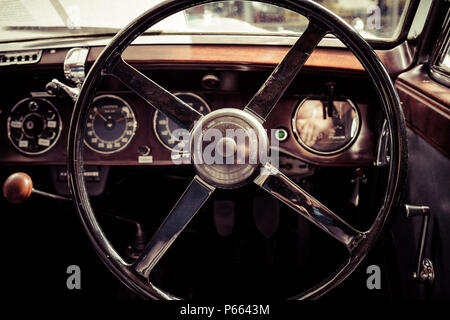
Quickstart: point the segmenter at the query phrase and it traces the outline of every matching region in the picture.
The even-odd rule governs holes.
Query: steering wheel
[[[405,177],[407,148],[404,118],[397,93],[387,72],[372,48],[358,33],[339,17],[322,6],[311,1],[286,0],[260,1],[280,6],[296,12],[308,18],[309,25],[287,54],[243,110],[232,108],[219,109],[204,116],[124,61],[120,55],[132,41],[154,24],[175,13],[193,6],[215,1],[189,0],[170,0],[155,6],[122,29],[102,52],[88,73],[76,102],[71,122],[68,146],[68,176],[73,199],[85,230],[98,255],[114,274],[126,285],[144,298],[163,299],[178,299],[177,297],[160,289],[150,282],[149,275],[154,267],[216,188],[232,189],[253,182],[286,204],[293,210],[323,230],[345,246],[348,252],[348,260],[324,281],[292,298],[297,299],[313,299],[319,297],[338,285],[350,275],[360,263],[383,230],[391,213],[399,209],[402,187]],[[333,34],[343,42],[359,60],[370,77],[381,103],[381,107],[387,122],[390,134],[390,158],[388,178],[383,204],[369,230],[361,231],[354,228],[283,174],[270,162],[261,162],[270,152],[269,138],[262,125],[319,42],[328,33]],[[111,75],[117,78],[151,105],[190,132],[189,149],[197,173],[183,194],[149,242],[142,255],[133,263],[127,263],[116,251],[106,237],[100,226],[92,209],[83,175],[83,140],[88,109],[94,95],[96,83],[103,75]],[[208,128],[224,134],[229,127],[242,129],[245,133],[252,134],[260,157],[257,163],[232,164],[208,163],[196,160],[205,146],[203,141]],[[224,137],[217,145],[226,146],[232,155],[238,150],[252,147],[247,140],[237,143]],[[230,155],[222,152],[217,151],[223,158]]]

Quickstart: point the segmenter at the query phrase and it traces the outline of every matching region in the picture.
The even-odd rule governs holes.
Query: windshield
[[[0,13],[0,41],[5,41],[59,37],[78,35],[113,34],[145,11],[163,0],[13,0],[0,0],[2,9]],[[299,34],[305,29],[308,21],[305,17],[291,11],[267,4],[245,1],[222,1],[198,6],[178,13],[153,26],[149,31],[167,34],[195,34],[199,33],[277,35]],[[350,24],[366,39],[391,40],[396,38],[401,28],[409,0],[316,0],[321,4],[337,14]]]

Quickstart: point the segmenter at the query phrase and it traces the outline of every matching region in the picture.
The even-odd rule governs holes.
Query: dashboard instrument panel
[[[369,113],[377,99],[363,90],[369,84],[362,78],[354,78],[334,73],[332,80],[338,85],[337,96],[333,97],[336,110],[327,120],[332,122],[334,135],[319,133],[317,141],[313,143],[301,135],[302,131],[298,121],[307,120],[309,100],[322,100],[326,81],[322,73],[296,79],[263,125],[269,132],[273,129],[283,136],[278,138],[279,152],[314,165],[337,166],[371,165],[375,159],[374,135],[372,118]],[[84,162],[88,165],[134,166],[145,165],[173,165],[172,150],[179,143],[172,133],[179,127],[114,77],[104,77],[98,84],[97,94],[86,117]],[[34,84],[31,80],[23,83],[23,90],[17,91],[0,108],[0,144],[0,165],[18,163],[42,165],[66,165],[67,140],[70,120],[74,102],[67,98],[48,94],[41,89],[56,75],[51,69],[42,72],[41,82]],[[245,72],[225,67],[220,68],[193,69],[188,66],[166,66],[156,65],[140,69],[144,74],[169,90],[203,114],[222,108],[236,108],[243,109],[262,83],[266,80],[271,68],[251,69]],[[50,117],[43,120],[42,136],[29,138],[21,131],[27,127],[23,120],[35,108],[34,104],[28,106],[29,101],[35,101],[43,110],[48,109]],[[213,73],[220,81],[216,88],[203,87],[202,78]],[[14,77],[26,79],[35,71],[31,70],[27,73],[22,70]],[[322,115],[323,106],[316,107],[314,119]],[[178,79],[192,79],[188,83]],[[23,141],[26,137],[28,141],[28,148]],[[21,115],[17,116],[15,110],[20,110]]]

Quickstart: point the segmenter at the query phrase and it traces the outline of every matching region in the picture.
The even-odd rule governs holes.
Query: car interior
[[[2,225],[4,286],[10,297],[33,297],[40,299],[174,300],[231,300],[273,301],[320,299],[325,301],[420,300],[450,300],[450,1],[438,0],[295,0],[236,1],[172,0],[130,1],[82,0],[2,0],[0,19],[0,168]]]

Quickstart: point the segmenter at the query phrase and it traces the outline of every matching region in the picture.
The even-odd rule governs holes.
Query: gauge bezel
[[[338,154],[346,150],[351,147],[353,143],[358,139],[361,130],[362,122],[361,113],[356,103],[348,98],[341,97],[337,97],[332,100],[339,101],[347,101],[351,107],[355,109],[358,115],[358,127],[356,133],[352,139],[343,146],[338,149],[330,151],[323,151],[317,150],[305,144],[300,137],[299,133],[297,129],[296,122],[297,114],[301,107],[306,101],[311,100],[321,100],[316,97],[305,97],[295,108],[294,114],[291,119],[291,125],[293,133],[294,133],[295,139],[301,146],[310,152],[318,155],[325,156],[330,156]]]
[[[35,156],[44,154],[52,149],[56,145],[59,140],[61,133],[63,130],[63,125],[61,117],[59,111],[53,103],[47,99],[39,97],[28,97],[23,99],[16,103],[10,111],[7,120],[7,135],[9,140],[13,147],[21,153],[27,155]],[[11,136],[11,115],[18,106],[27,101],[32,101],[34,100],[40,100],[46,103],[51,106],[57,117],[58,121],[58,132],[56,137],[52,143],[46,148],[42,150],[37,152],[33,152],[25,151],[15,144]]]
[[[124,145],[117,149],[110,151],[102,151],[97,149],[92,146],[87,142],[86,138],[83,139],[85,146],[86,146],[91,150],[99,154],[109,155],[123,151],[130,143],[134,137],[136,133],[138,125],[138,124],[135,112],[129,103],[124,99],[116,95],[110,94],[101,94],[103,95],[96,96],[92,101],[91,105],[95,103],[98,100],[102,98],[111,98],[116,99],[120,101],[126,105],[130,110],[133,116],[134,121],[133,132],[129,139]]]
[[[155,135],[157,139],[163,147],[164,147],[170,151],[174,151],[178,152],[187,153],[180,150],[176,150],[172,148],[165,144],[159,135],[157,131],[156,121],[158,116],[159,110],[155,109],[154,115],[153,118],[153,130]],[[194,93],[190,92],[186,92],[180,91],[181,92],[177,92],[173,93],[173,95],[178,97],[178,95],[189,95],[200,100],[206,107],[209,113],[212,111],[211,108],[204,98]]]

